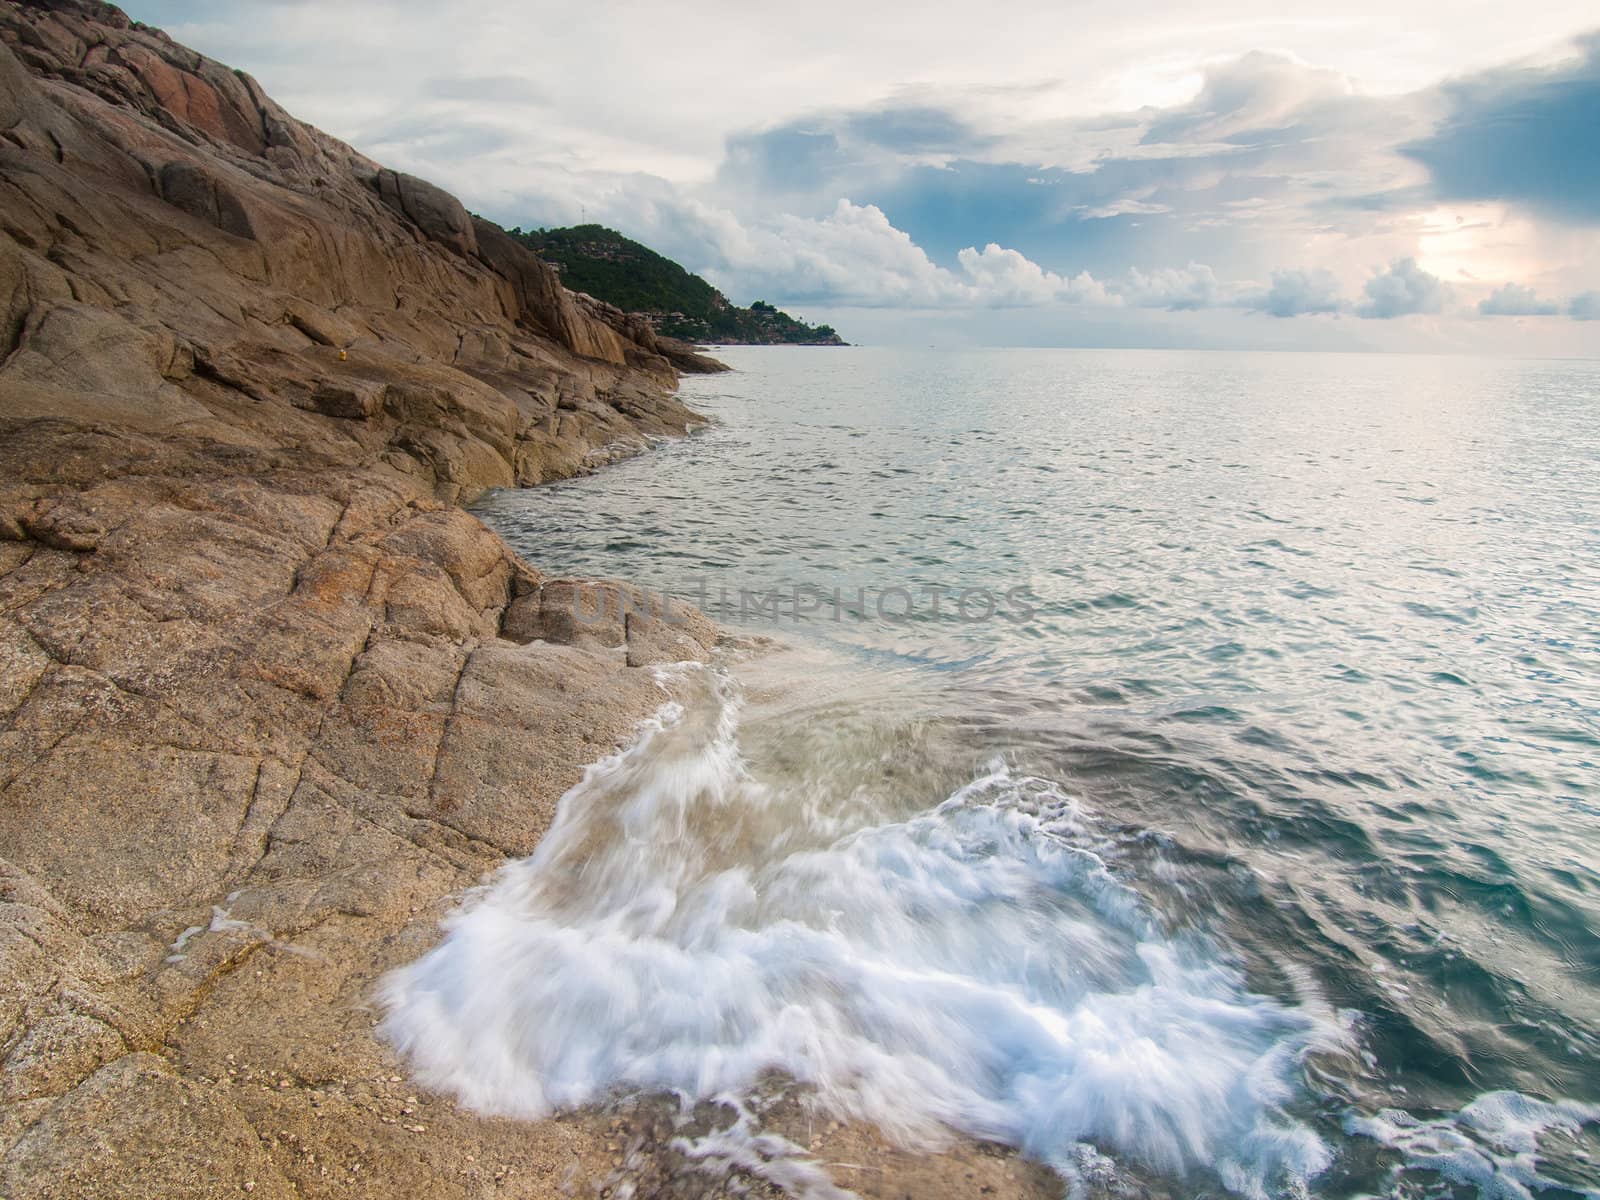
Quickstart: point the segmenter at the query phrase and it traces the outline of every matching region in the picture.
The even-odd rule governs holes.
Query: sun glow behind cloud
[[[1450,205],[1431,209],[1420,214],[1417,259],[1424,269],[1445,278],[1468,281],[1523,280],[1539,278],[1560,264],[1547,261],[1537,253],[1541,230],[1535,221],[1519,216],[1502,203]]]

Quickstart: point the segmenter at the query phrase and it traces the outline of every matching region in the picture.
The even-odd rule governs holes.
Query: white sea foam
[[[761,1130],[755,1117],[736,1096],[724,1099],[735,1112],[735,1120],[731,1125],[700,1137],[675,1139],[674,1146],[691,1162],[715,1177],[723,1177],[732,1169],[775,1185],[795,1200],[854,1200],[855,1194],[837,1186],[825,1168],[810,1159],[802,1148],[780,1136]]]
[[[747,1095],[775,1068],[808,1085],[815,1102],[836,1116],[870,1120],[906,1146],[934,1146],[949,1129],[1015,1144],[1072,1176],[1088,1142],[1158,1170],[1179,1173],[1206,1166],[1238,1193],[1256,1196],[1321,1172],[1331,1155],[1315,1134],[1286,1115],[1303,1054],[1339,1028],[1315,1003],[1288,1004],[1247,992],[1238,973],[1200,946],[1165,936],[1146,904],[1108,869],[1084,812],[1052,783],[994,767],[932,808],[907,818],[884,809],[841,836],[834,805],[809,775],[804,794],[752,776],[740,753],[729,683],[707,672],[704,697],[665,709],[630,750],[595,765],[561,803],[555,824],[537,850],[467,899],[434,951],[384,981],[385,1030],[424,1081],[478,1110],[531,1116],[602,1100],[619,1089],[674,1092],[693,1099]],[[872,811],[852,792],[851,811]]]
[[[1538,1193],[1556,1188],[1565,1194],[1600,1200],[1600,1188],[1574,1186],[1540,1173],[1540,1145],[1552,1134],[1577,1135],[1584,1126],[1600,1123],[1600,1106],[1569,1101],[1546,1102],[1512,1091],[1496,1091],[1482,1095],[1455,1114],[1426,1120],[1400,1110],[1386,1109],[1372,1116],[1354,1116],[1346,1121],[1347,1132],[1372,1138],[1401,1152],[1404,1157],[1393,1173],[1398,1177],[1417,1170],[1433,1172],[1453,1184],[1474,1188],[1481,1200],[1532,1200]]]

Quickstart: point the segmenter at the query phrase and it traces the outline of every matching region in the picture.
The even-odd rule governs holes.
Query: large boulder
[[[375,175],[373,184],[384,203],[416,225],[427,237],[465,256],[477,254],[477,242],[472,220],[460,202],[442,189],[414,176],[384,168]]]
[[[191,160],[178,159],[167,163],[160,169],[157,178],[159,193],[167,202],[235,236],[254,240],[257,235],[250,219],[248,204],[236,189],[200,164]]]

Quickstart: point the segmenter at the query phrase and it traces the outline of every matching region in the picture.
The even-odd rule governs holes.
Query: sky
[[[1227,0],[1204,7],[1164,0],[1115,4],[814,1],[800,7],[713,0],[584,3],[248,0],[226,4],[139,0],[125,9],[200,51],[254,74],[287,109],[388,165],[434,180],[506,227],[605,222],[706,276],[740,304],[763,298],[868,343],[1350,349],[1600,356],[1600,21],[1590,0],[1511,5],[1473,0],[1350,0],[1340,5]]]

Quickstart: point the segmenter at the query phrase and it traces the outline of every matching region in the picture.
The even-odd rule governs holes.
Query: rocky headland
[[[487,488],[560,479],[688,431],[697,417],[672,395],[678,372],[717,366],[615,310],[564,291],[552,268],[434,185],[387,169],[285,113],[256,83],[93,0],[0,3],[0,1197],[700,1195],[720,1186],[673,1157],[674,1114],[652,1106],[527,1123],[477,1116],[417,1090],[375,1029],[372,987],[384,971],[427,950],[452,902],[508,856],[528,853],[585,765],[620,746],[665,697],[654,664],[709,655],[717,634],[705,620],[574,622],[573,595],[597,585],[545,578],[458,505]],[[862,1129],[830,1129],[827,1153],[852,1156],[863,1194],[1032,1192],[1049,1178],[1004,1154],[971,1148],[945,1160],[892,1153]]]
[[[513,227],[511,236],[558,269],[563,284],[592,303],[604,303],[636,315],[661,337],[722,345],[811,345],[842,346],[846,344],[831,326],[808,324],[759,299],[746,308],[734,304],[706,280],[644,245],[602,225],[592,224],[573,227],[525,231]]]

